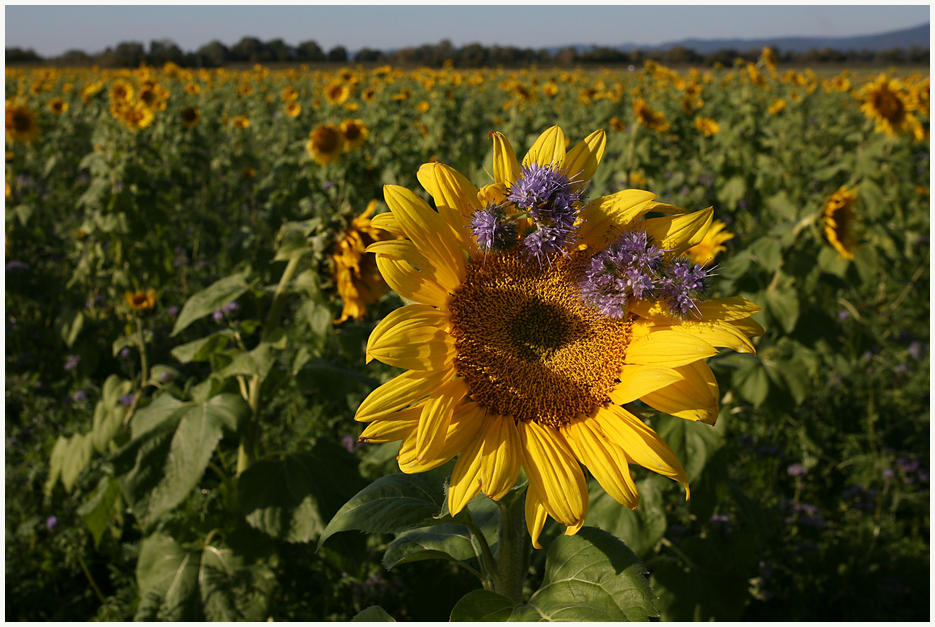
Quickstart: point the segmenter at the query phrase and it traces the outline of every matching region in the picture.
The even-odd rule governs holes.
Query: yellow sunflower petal
[[[604,433],[625,451],[628,458],[640,465],[659,474],[675,479],[686,488],[686,500],[689,496],[687,477],[683,468],[671,449],[653,430],[627,411],[614,405],[608,405],[597,410],[595,418]]]
[[[385,231],[397,237],[404,237],[405,234],[395,217],[391,212],[387,212],[376,215],[372,218],[370,224],[371,226]]]
[[[444,217],[463,247],[471,251],[476,248],[476,243],[470,235],[471,216],[479,207],[477,201],[478,190],[466,177],[450,167],[436,162],[424,164],[418,171],[417,177],[422,186],[432,197],[440,215]]]
[[[581,242],[597,249],[603,248],[614,240],[635,221],[650,210],[652,202],[657,196],[651,192],[640,190],[623,190],[613,194],[595,199],[583,208],[579,214],[582,221],[579,227],[579,235]]]
[[[445,368],[450,365],[456,353],[453,339],[446,330],[448,323],[447,314],[426,305],[406,305],[387,315],[376,327],[369,337],[367,348],[367,363],[375,358],[388,365],[411,370],[436,370]]]
[[[626,363],[631,364],[651,364],[675,367],[713,356],[718,353],[717,349],[709,343],[693,335],[669,330],[660,330],[631,341],[626,352]]]
[[[403,298],[407,300],[431,306],[446,310],[450,296],[447,291],[415,268],[407,261],[394,259],[384,255],[376,255],[377,266],[387,285]]]
[[[559,170],[563,168],[566,154],[565,147],[565,137],[561,128],[553,125],[539,136],[527,153],[523,160],[522,165],[527,166],[533,163],[543,166],[550,166],[554,169]]]
[[[447,462],[464,449],[484,425],[485,410],[474,402],[466,401],[456,407],[449,423],[444,445],[434,456],[424,457],[420,460],[416,454],[416,448],[417,436],[415,430],[402,441],[397,457],[401,471],[408,474],[420,473],[433,469]]]
[[[452,473],[447,495],[449,511],[452,516],[457,515],[481,489],[481,480],[480,475],[482,451],[484,440],[481,429],[475,436],[460,453]]]
[[[355,415],[355,420],[362,422],[368,422],[385,417],[422,399],[434,392],[440,385],[451,379],[454,373],[453,369],[443,369],[434,371],[410,370],[387,382],[371,392],[359,407]]]
[[[384,187],[384,198],[404,231],[422,253],[426,255],[435,267],[438,274],[438,283],[451,290],[463,280],[466,270],[465,261],[461,248],[444,219],[423,200],[407,189],[400,186],[388,185]]]
[[[563,171],[573,183],[572,188],[577,191],[585,187],[595,173],[603,155],[606,144],[606,133],[601,129],[591,134],[571,150],[566,156]]]
[[[358,441],[366,443],[386,443],[404,439],[414,432],[417,427],[423,406],[419,405],[392,414],[384,418],[371,422],[360,436]]]
[[[629,468],[628,461],[622,449],[606,437],[595,420],[591,418],[573,420],[563,429],[568,443],[575,456],[586,466],[604,489],[618,502],[633,510],[639,505],[639,494]]]
[[[750,338],[764,336],[765,330],[761,325],[751,318],[745,318],[738,320],[730,320],[729,323],[738,329],[741,333]]]
[[[746,335],[737,327],[729,323],[717,321],[711,322],[698,322],[686,320],[669,325],[657,326],[659,330],[669,329],[679,332],[687,333],[704,340],[713,346],[730,348],[740,353],[755,353],[755,348]]]
[[[725,321],[740,320],[748,317],[760,311],[760,307],[742,296],[726,298],[713,298],[697,303],[701,321],[720,320]],[[673,318],[666,304],[662,301],[632,300],[627,309],[641,317],[668,322],[672,322]]]
[[[642,396],[641,400],[659,411],[685,419],[703,422],[714,426],[717,419],[719,410],[719,390],[717,382],[709,366],[703,361],[698,361],[675,369],[682,375],[682,379],[666,387]]]
[[[482,207],[491,204],[495,204],[505,202],[506,198],[506,194],[504,186],[501,184],[491,184],[483,187],[479,190],[477,196],[479,205]]]
[[[547,512],[535,490],[535,486],[530,482],[527,488],[525,504],[525,517],[528,531],[532,541],[532,546],[537,549],[542,548],[538,540],[547,518]]]
[[[489,422],[483,436],[484,444],[481,465],[481,483],[484,494],[494,500],[500,500],[511,490],[516,482],[521,465],[522,454],[518,431],[511,417],[496,416]]]
[[[623,405],[634,401],[649,393],[656,391],[682,379],[682,375],[675,369],[660,365],[624,365],[621,373],[618,377],[620,381],[608,395],[613,402],[619,405]]]
[[[416,433],[416,457],[421,461],[427,458],[434,458],[441,450],[445,444],[448,433],[448,428],[455,408],[469,391],[465,379],[458,377],[440,386],[424,404]]]
[[[706,209],[688,214],[647,219],[644,223],[646,231],[655,245],[675,255],[679,255],[686,250],[702,241],[713,220],[713,206]]]
[[[531,485],[534,484],[546,510],[553,518],[569,527],[578,525],[584,518],[587,507],[587,487],[581,468],[560,432],[556,429],[539,425],[530,421],[517,424],[522,441],[523,464]]]
[[[406,261],[425,275],[446,289],[453,290],[457,288],[458,283],[443,284],[443,274],[438,272],[435,265],[417,247],[413,242],[406,240],[388,240],[371,243],[364,252],[373,252],[378,257],[382,255],[393,259]]]
[[[508,186],[512,184],[521,174],[521,168],[514,151],[511,145],[505,136],[498,132],[492,132],[488,135],[493,139],[493,175],[496,183]]]

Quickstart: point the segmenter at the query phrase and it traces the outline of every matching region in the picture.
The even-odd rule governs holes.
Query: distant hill
[[[724,50],[732,50],[743,51],[771,46],[778,51],[803,53],[813,49],[829,48],[842,52],[867,50],[876,52],[900,48],[907,49],[911,47],[928,48],[930,44],[930,24],[926,23],[917,27],[880,34],[852,37],[784,37],[749,39],[688,39],[651,46],[642,46],[634,44],[623,44],[616,47],[619,51],[628,52],[638,49],[645,51],[663,51],[678,47],[691,49],[700,54],[708,54]],[[548,49],[552,54],[564,48],[573,47],[579,52],[591,50],[594,46],[579,44],[571,46],[556,46]]]

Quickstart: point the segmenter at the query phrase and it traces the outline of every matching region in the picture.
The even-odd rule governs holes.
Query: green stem
[[[135,316],[138,336],[140,357],[141,361],[141,378],[140,385],[141,389],[146,386],[149,377],[148,366],[144,336],[142,322],[140,318]]]
[[[487,575],[480,577],[485,589],[492,589],[492,578],[495,577],[496,569],[496,562],[483,533],[474,521],[470,512],[466,511],[467,517],[463,524],[467,526],[480,546],[483,560],[483,565]]]
[[[244,428],[238,452],[237,474],[238,476],[255,462],[260,431],[259,424],[261,390],[264,379],[255,374],[250,380],[247,386],[247,401],[251,410],[251,416],[248,423]],[[272,333],[278,326],[281,313],[285,302],[284,295],[287,285],[291,281],[302,255],[298,255],[289,260],[277,286],[264,326],[261,336],[261,343],[268,340]]]
[[[515,498],[508,504],[497,501],[500,511],[496,582],[496,592],[508,597],[516,603],[523,603],[523,588],[528,567],[526,562],[527,554],[525,545],[531,543],[526,531],[525,514],[525,498]]]

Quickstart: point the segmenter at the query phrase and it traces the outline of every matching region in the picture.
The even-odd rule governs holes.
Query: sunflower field
[[[822,72],[777,67],[768,48],[757,63],[676,71],[653,62],[629,70],[294,68],[6,69],[6,448],[6,620],[731,620],[929,620],[930,160],[928,71]]]

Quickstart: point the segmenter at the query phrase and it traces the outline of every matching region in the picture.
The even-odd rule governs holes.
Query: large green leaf
[[[723,427],[713,427],[707,424],[686,420],[676,417],[660,414],[652,418],[653,425],[658,435],[668,444],[684,467],[690,484],[698,478],[708,460],[723,444]]]
[[[234,332],[230,329],[225,329],[205,337],[177,346],[170,351],[173,357],[181,363],[188,363],[192,361],[207,361],[213,353],[224,348],[227,344],[229,340],[234,338]]]
[[[450,522],[450,516],[440,514],[445,498],[445,480],[450,475],[452,464],[448,463],[442,467],[423,473],[409,475],[400,473],[381,477],[357,494],[340,509],[321,534],[318,544],[319,548],[327,538],[340,531],[353,530],[374,533],[397,533],[432,524]]]
[[[102,398],[98,402],[95,409],[91,434],[92,443],[97,452],[102,454],[107,452],[107,448],[111,440],[116,436],[123,424],[123,420],[126,415],[126,408],[119,404],[120,397],[129,393],[133,385],[128,381],[122,380],[115,375],[110,375],[105,382],[102,391]]]
[[[321,438],[310,452],[286,455],[283,459],[259,461],[242,473],[238,480],[239,501],[247,521],[251,526],[275,538],[293,542],[308,542],[318,537],[331,517],[363,484],[358,472],[358,460],[338,444]]]
[[[636,483],[641,500],[636,510],[632,510],[616,501],[594,480],[589,482],[589,505],[585,521],[587,525],[597,527],[619,538],[638,556],[648,556],[664,535],[667,527],[667,521],[659,482],[654,476]]]
[[[91,532],[97,547],[110,521],[118,511],[120,497],[120,486],[111,475],[107,475],[102,478],[93,494],[79,507],[78,512]]]
[[[144,528],[150,527],[163,514],[180,504],[200,480],[223,433],[224,428],[234,431],[249,409],[240,397],[232,394],[217,395],[204,403],[181,402],[164,393],[149,406],[137,412],[131,424],[133,439],[113,457],[114,470],[125,498]]]
[[[200,592],[206,618],[212,621],[247,621],[256,622],[266,620],[269,616],[269,599],[276,586],[275,574],[266,561],[261,559],[249,561],[243,556],[235,553],[230,549],[207,546],[202,553],[199,575]]]
[[[513,604],[507,597],[487,591],[473,591],[460,600],[451,613],[451,621],[507,620],[512,621],[573,621],[577,622],[646,620],[658,614],[654,604],[656,599],[646,578],[647,572],[642,562],[621,542],[602,530],[585,527],[576,535],[557,538],[549,547],[543,583],[526,604]]]
[[[794,330],[800,314],[800,305],[797,293],[793,288],[789,287],[773,289],[765,291],[763,301],[772,318],[778,322],[787,333],[791,333]]]
[[[205,620],[198,588],[198,579],[200,567],[199,552],[184,550],[172,537],[159,533],[154,533],[141,541],[136,573],[140,599],[135,619],[139,621],[196,621]]]
[[[391,543],[384,554],[383,563],[387,569],[391,569],[397,565],[412,562],[431,559],[447,559],[469,565],[481,557],[480,545],[466,526],[453,523],[446,523],[431,528],[431,530],[416,530],[403,534]]]
[[[247,272],[242,272],[221,279],[203,290],[192,295],[185,303],[177,318],[171,334],[175,336],[193,322],[219,309],[223,306],[237,299],[249,289],[250,285],[246,282]]]
[[[276,356],[271,343],[263,342],[250,351],[239,353],[227,367],[217,374],[221,377],[227,377],[237,375],[258,376],[264,380],[274,364]]]
[[[395,619],[379,606],[370,606],[359,613],[351,619],[351,622],[396,622]]]

